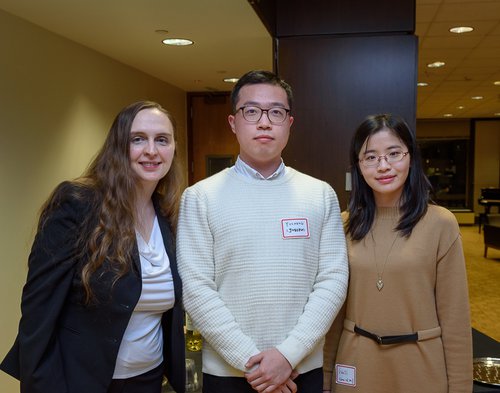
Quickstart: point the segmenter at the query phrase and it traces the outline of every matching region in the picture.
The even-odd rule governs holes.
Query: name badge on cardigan
[[[308,238],[310,237],[308,222],[307,218],[286,218],[281,220],[282,234],[283,239]]]
[[[356,368],[352,366],[349,366],[340,364],[336,364],[335,369],[336,367],[336,383],[339,384],[354,387],[356,386]]]

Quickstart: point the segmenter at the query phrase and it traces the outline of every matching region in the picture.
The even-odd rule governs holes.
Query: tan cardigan
[[[452,213],[442,207],[429,206],[428,212],[414,228],[410,238],[397,237],[391,249],[395,236],[393,229],[397,224],[398,212],[396,208],[382,208],[378,210],[373,227],[373,238],[370,233],[361,241],[353,242],[348,239],[350,278],[347,301],[326,337],[324,370],[325,374],[324,389],[339,393],[347,392],[380,393],[470,393],[472,389],[472,345],[467,283],[464,257],[458,224]],[[440,327],[442,332],[440,337],[405,344],[379,345],[374,341],[343,328],[344,317],[366,330],[381,335],[400,335]],[[355,387],[336,384],[335,363],[352,367],[355,372]],[[378,273],[382,275],[384,286],[380,292],[376,285]],[[374,256],[374,241],[377,246]]]

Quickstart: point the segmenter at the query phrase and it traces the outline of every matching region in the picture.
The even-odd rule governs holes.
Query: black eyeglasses
[[[274,107],[267,109],[263,109],[259,107],[255,106],[242,106],[235,111],[237,112],[241,110],[244,119],[249,122],[256,123],[260,120],[264,112],[265,112],[269,120],[273,124],[280,124],[284,122],[287,116],[290,112],[290,110],[282,107]]]

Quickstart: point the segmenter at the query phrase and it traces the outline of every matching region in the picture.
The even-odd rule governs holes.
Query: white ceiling
[[[226,77],[237,77],[250,69],[272,69],[272,39],[246,0],[5,0],[0,0],[0,8],[44,28],[95,50],[187,91],[228,91],[233,86],[221,81]],[[429,82],[428,87],[418,87],[417,102],[417,118],[442,118],[445,113],[452,113],[454,118],[467,117],[491,117],[500,112],[500,86],[494,86],[493,81],[500,81],[500,0],[417,0],[416,33],[419,37],[419,81]],[[196,45],[184,47],[171,47],[161,44],[162,39],[171,37],[190,38]],[[450,33],[447,29],[457,25],[467,25],[476,28],[473,32],[460,35]],[[426,64],[437,60],[445,61],[446,67],[431,70]],[[482,95],[484,100],[473,100],[469,97]]]
[[[500,86],[493,85],[493,81],[500,81],[500,0],[417,0],[416,27],[416,34],[419,38],[419,50],[418,75],[419,81],[430,83],[428,87],[418,87],[417,100],[417,118],[440,118],[446,113],[450,113],[457,117],[493,117],[495,113],[500,113]],[[448,32],[451,26],[474,26],[474,32],[459,35]],[[444,67],[436,69],[427,68],[427,64],[438,60],[447,63]],[[484,96],[483,100],[472,100],[471,96]],[[457,109],[461,105],[464,109]]]

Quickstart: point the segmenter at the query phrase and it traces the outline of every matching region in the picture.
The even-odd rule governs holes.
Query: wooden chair
[[[486,188],[481,188],[481,194],[478,200],[479,204],[484,207],[485,211],[479,214],[479,233],[481,233],[481,227],[484,222],[487,222],[486,218],[490,213],[490,209],[495,206],[500,210],[500,188],[488,187]]]
[[[484,241],[484,257],[487,258],[487,251],[488,247],[498,249],[500,249],[500,216],[498,215],[495,216],[489,215],[486,216],[487,223],[485,223],[483,227]]]

